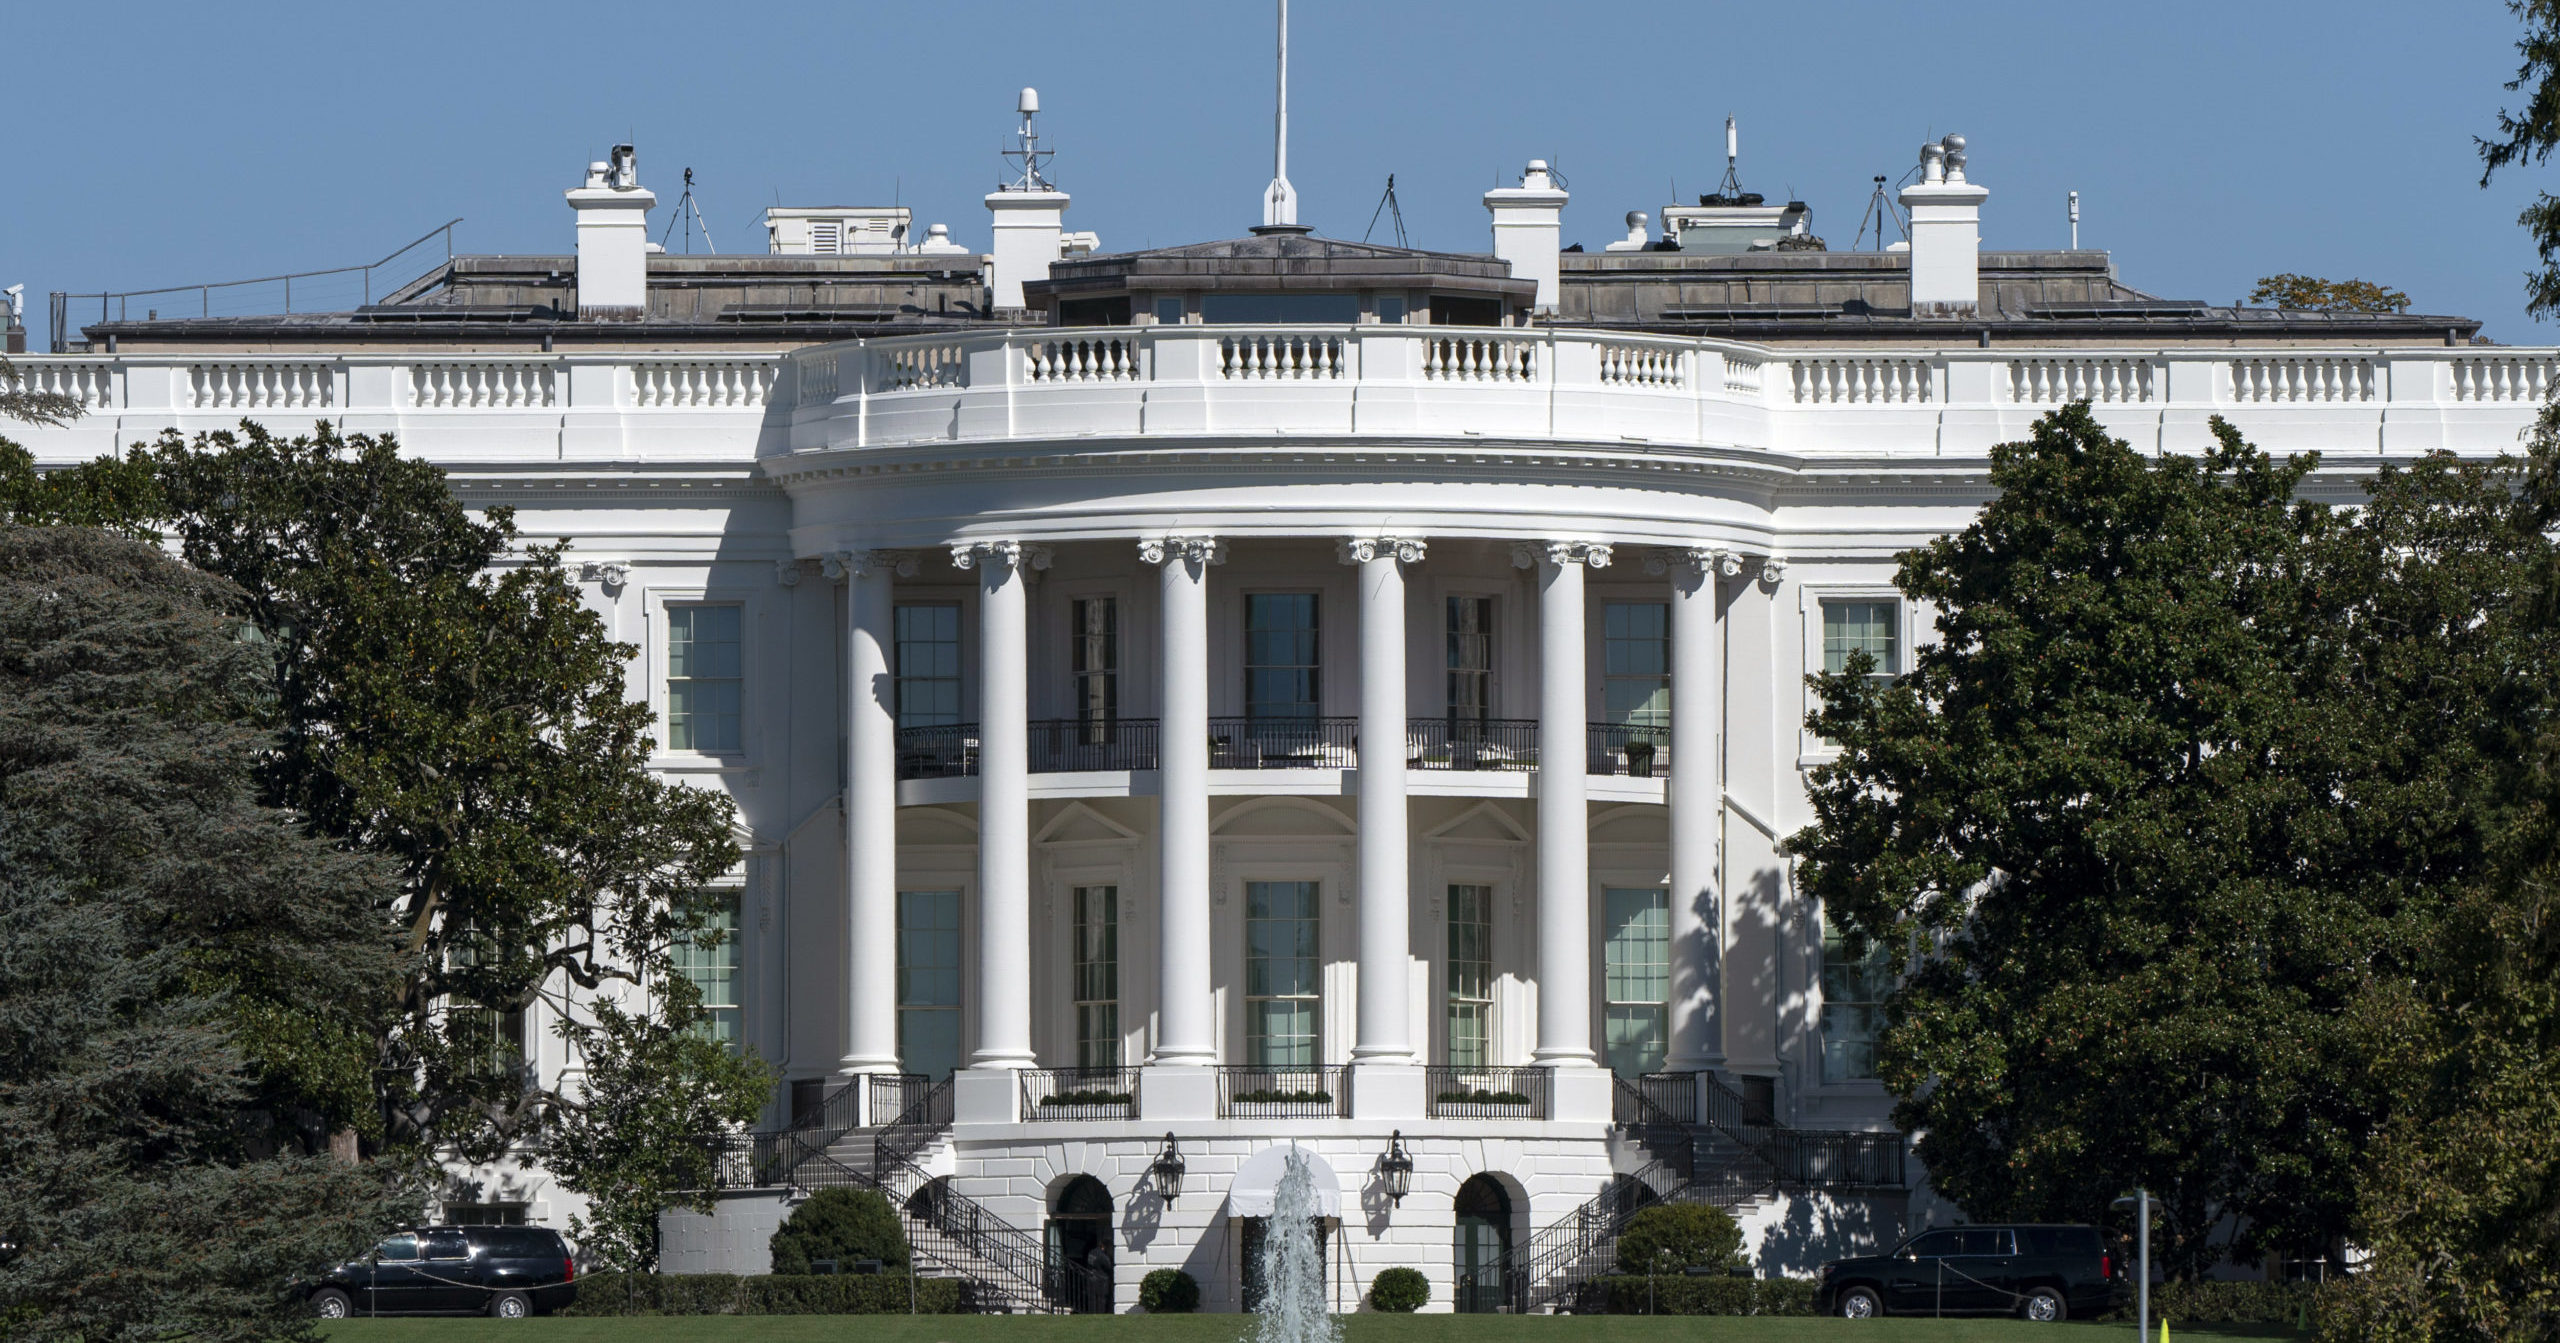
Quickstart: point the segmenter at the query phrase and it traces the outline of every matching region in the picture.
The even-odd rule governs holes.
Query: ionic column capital
[[[1139,551],[1142,562],[1157,565],[1178,561],[1201,565],[1223,564],[1228,556],[1224,539],[1201,535],[1168,535],[1139,540]]]
[[[1018,572],[1045,571],[1052,563],[1053,553],[1048,546],[1007,539],[949,543],[949,550],[954,566],[963,570],[982,568],[1008,567]]]
[[[1691,547],[1652,552],[1644,561],[1644,571],[1648,576],[1690,578],[1720,574],[1731,576],[1738,571],[1738,559],[1729,551],[1720,547]]]
[[[888,573],[898,577],[914,577],[918,571],[917,559],[912,553],[881,550],[848,550],[829,553],[821,557],[821,569],[825,577],[832,581],[873,576],[877,573]]]
[[[1386,557],[1408,565],[1423,562],[1427,552],[1427,541],[1420,539],[1389,536],[1340,538],[1337,542],[1338,558],[1342,563],[1355,565]]]
[[[1542,561],[1560,568],[1582,565],[1595,569],[1606,568],[1612,560],[1613,548],[1609,543],[1579,540],[1553,540],[1542,542],[1517,542],[1513,548],[1514,568],[1531,569]]]

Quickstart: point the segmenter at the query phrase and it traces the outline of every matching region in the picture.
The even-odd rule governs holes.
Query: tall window
[[[1071,656],[1080,739],[1088,745],[1108,742],[1118,715],[1118,648],[1115,598],[1108,596],[1077,599],[1071,604],[1073,625]]]
[[[960,608],[953,604],[898,605],[894,612],[896,649],[895,694],[897,720],[900,727],[952,726],[962,722]]]
[[[1666,728],[1670,719],[1668,605],[1654,602],[1608,602],[1603,609],[1605,722],[1615,726]]]
[[[667,607],[667,744],[669,749],[708,752],[733,752],[740,749],[741,660],[740,655],[740,608],[735,605],[679,605]]]
[[[1481,728],[1490,715],[1492,695],[1493,599],[1489,597],[1454,597],[1447,598],[1446,667],[1448,712],[1453,738],[1465,727]]]
[[[1632,1077],[1660,1070],[1667,1047],[1670,943],[1667,890],[1659,888],[1609,888],[1604,891],[1605,1047],[1607,1065],[1622,1076]]]
[[[1874,678],[1887,681],[1902,672],[1898,659],[1898,604],[1889,600],[1826,600],[1821,603],[1823,627],[1823,667],[1826,672],[1844,671],[1851,653],[1864,651],[1874,659]]]
[[[961,900],[957,890],[899,891],[898,896],[898,1025],[901,1066],[905,1071],[937,1078],[949,1075],[958,1065],[961,1051]]]
[[[1074,945],[1074,983],[1078,1067],[1118,1068],[1123,1060],[1118,1013],[1117,894],[1115,886],[1093,886],[1073,889]]]
[[[1822,1080],[1828,1084],[1876,1078],[1876,1046],[1883,1018],[1883,1001],[1894,985],[1895,961],[1885,946],[1871,942],[1864,957],[1850,958],[1839,930],[1824,921],[1820,983],[1822,994],[1820,1028]]]
[[[1303,1067],[1316,1065],[1321,991],[1318,945],[1318,882],[1247,882],[1247,963],[1246,972],[1247,1062],[1257,1067]]]
[[[741,1012],[737,989],[741,957],[739,938],[740,897],[736,892],[725,893],[706,927],[677,943],[672,950],[675,969],[694,986],[706,1016],[700,1027],[706,1035],[736,1049],[741,1042]]]
[[[456,1050],[456,1065],[461,1071],[475,1075],[505,1078],[526,1077],[529,1051],[527,1012],[523,1006],[491,1007],[461,997],[449,1007],[449,1037]],[[464,930],[455,935],[449,945],[448,964],[461,972],[502,959],[491,938],[475,930]],[[468,973],[457,977],[468,981]]]
[[[1319,717],[1318,660],[1318,598],[1314,593],[1266,593],[1246,595],[1246,711],[1249,719],[1303,719]]]
[[[1447,981],[1447,1063],[1456,1067],[1484,1067],[1490,1064],[1489,1027],[1492,1008],[1492,887],[1481,885],[1452,884],[1447,888],[1448,904],[1446,973]]]

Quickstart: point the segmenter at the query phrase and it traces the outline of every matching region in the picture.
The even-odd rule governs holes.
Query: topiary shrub
[[[1680,1274],[1693,1267],[1719,1270],[1741,1265],[1742,1231],[1730,1215],[1721,1209],[1708,1204],[1683,1202],[1658,1205],[1634,1214],[1618,1237],[1618,1266],[1626,1274]]]
[[[1369,1294],[1370,1303],[1381,1312],[1408,1313],[1416,1311],[1430,1299],[1429,1281],[1421,1272],[1409,1267],[1390,1267],[1380,1272],[1373,1281]]]
[[[1139,1304],[1148,1314],[1168,1314],[1191,1313],[1197,1310],[1200,1302],[1200,1289],[1195,1279],[1184,1270],[1160,1267],[1143,1276],[1139,1291]]]
[[[793,1212],[768,1241],[774,1274],[810,1274],[816,1261],[833,1260],[839,1272],[850,1272],[858,1260],[878,1259],[886,1271],[902,1271],[908,1266],[909,1248],[900,1219],[885,1197],[874,1191],[838,1187],[823,1189]]]

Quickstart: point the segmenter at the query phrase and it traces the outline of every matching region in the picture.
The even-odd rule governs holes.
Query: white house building
[[[1805,731],[1806,677],[1864,649],[1893,671],[1931,628],[1890,586],[1895,554],[1965,524],[1987,496],[1988,449],[2075,398],[2145,451],[2196,451],[2220,414],[2266,448],[2326,453],[2315,487],[2344,497],[2379,462],[2511,450],[2560,370],[2553,352],[2479,346],[2467,319],[2241,309],[2163,300],[2124,285],[2103,252],[1984,252],[1961,139],[1924,149],[1905,249],[1822,251],[1802,208],[1724,192],[1596,252],[1564,246],[1567,195],[1538,163],[1486,198],[1489,253],[1430,252],[1316,238],[1274,194],[1263,225],[1234,240],[1118,254],[1064,228],[1070,197],[1036,170],[989,198],[985,250],[896,210],[777,210],[765,255],[665,255],[647,244],[648,192],[626,147],[574,188],[575,254],[450,257],[374,304],[322,314],[139,317],[112,296],[57,297],[53,353],[17,361],[35,386],[78,396],[86,415],[21,437],[49,464],[245,418],[396,434],[476,505],[511,505],[528,536],[567,539],[662,726],[657,769],[735,799],[752,855],[735,884],[734,938],[688,959],[726,1034],[785,1073],[762,1133],[738,1138],[717,1215],[667,1217],[669,1267],[755,1271],[789,1206],[832,1183],[883,1188],[906,1209],[926,1270],[967,1277],[986,1306],[1129,1309],[1149,1268],[1189,1269],[1214,1309],[1238,1309],[1285,1147],[1315,1152],[1335,1294],[1348,1309],[1383,1266],[1421,1268],[1438,1309],[1553,1309],[1607,1262],[1618,1221],[1648,1200],[1708,1197],[1738,1211],[1768,1272],[1891,1240],[1927,1208],[1871,1063],[1885,965],[1836,957],[1783,852],[1826,744]],[[442,1215],[564,1221],[573,1200],[516,1164],[457,1172]],[[537,1019],[522,1044],[547,1079],[575,1066]]]

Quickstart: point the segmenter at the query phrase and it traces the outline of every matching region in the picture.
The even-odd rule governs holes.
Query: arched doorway
[[[1114,1308],[1114,1271],[1111,1231],[1112,1205],[1108,1190],[1093,1176],[1079,1174],[1057,1188],[1044,1234],[1049,1269],[1048,1293],[1052,1302],[1080,1313],[1111,1313]]]
[[[1506,1305],[1505,1266],[1511,1245],[1512,1205],[1508,1194],[1496,1177],[1479,1173],[1466,1181],[1455,1196],[1455,1311],[1462,1313],[1495,1313]]]

